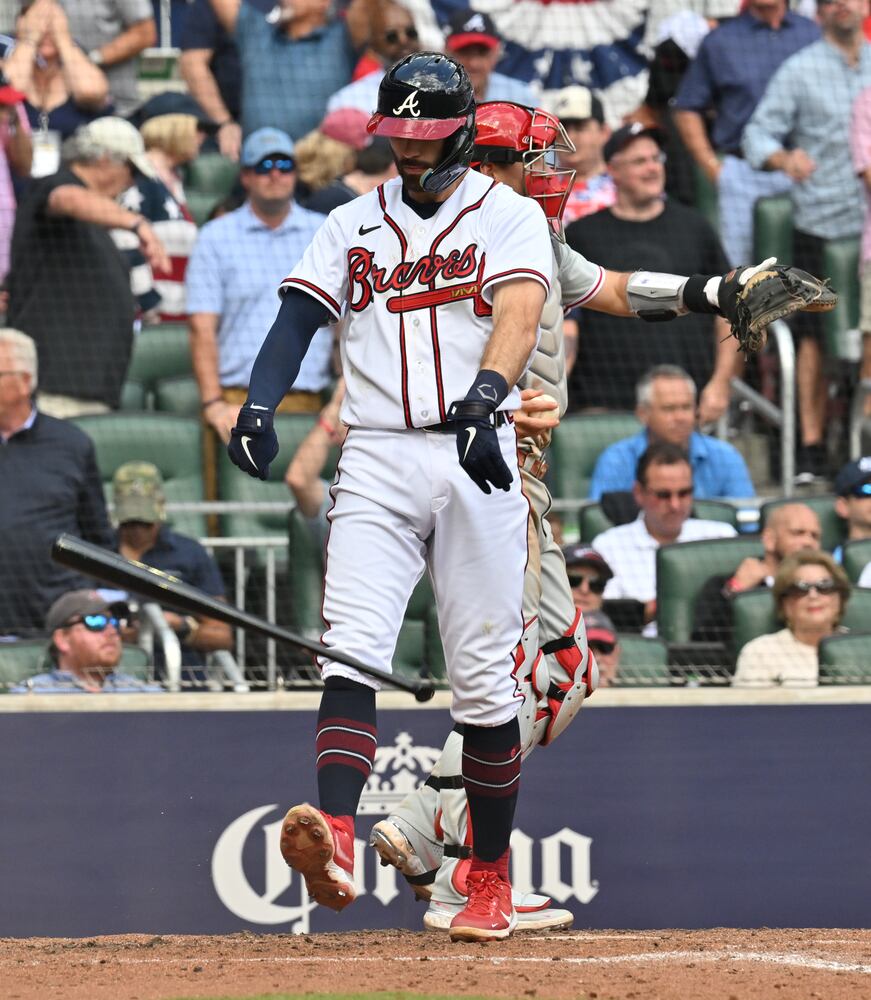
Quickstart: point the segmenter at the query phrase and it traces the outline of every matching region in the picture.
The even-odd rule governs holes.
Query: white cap
[[[79,154],[92,155],[109,154],[126,160],[141,173],[150,178],[157,177],[156,169],[146,155],[144,142],[140,133],[132,124],[122,118],[111,116],[105,116],[79,127],[74,134],[75,148]]]

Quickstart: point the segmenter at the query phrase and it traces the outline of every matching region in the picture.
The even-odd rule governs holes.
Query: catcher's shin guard
[[[576,610],[573,622],[561,637],[544,644],[541,651],[543,655],[533,666],[532,683],[539,697],[536,733],[540,733],[540,745],[547,746],[566,728],[581,708],[585,698],[591,695],[598,685],[598,666],[587,645],[585,629],[581,612]]]
[[[538,715],[540,697],[533,685],[533,674],[542,656],[538,648],[539,634],[538,618],[534,617],[527,623],[519,643],[514,652],[515,665],[512,674],[523,699],[518,715],[520,730],[520,745],[524,758],[538,742],[540,734],[535,726]]]

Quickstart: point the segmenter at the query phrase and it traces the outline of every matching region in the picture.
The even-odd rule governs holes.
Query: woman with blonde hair
[[[304,204],[307,198],[328,185],[351,170],[355,163],[355,152],[352,146],[315,129],[295,143],[294,152],[297,174],[297,199]]]
[[[196,239],[197,229],[187,205],[180,169],[196,158],[206,134],[215,126],[188,95],[166,92],[152,97],[133,114],[131,121],[138,126],[145,145],[146,155],[157,171],[156,180],[137,176],[135,183],[120,199],[124,206],[141,214],[151,222],[169,254],[171,267],[168,272],[152,271],[150,276],[142,272],[136,291],[142,310],[162,321],[180,321],[186,318],[184,281],[188,259]],[[132,259],[131,269],[142,267],[143,262]]]
[[[765,686],[775,684],[794,687],[815,686],[819,678],[818,650],[821,640],[837,633],[849,598],[851,587],[845,572],[827,552],[803,550],[784,558],[773,582],[773,595],[778,616],[786,627],[775,633],[760,636],[745,645],[738,657],[733,686]]]

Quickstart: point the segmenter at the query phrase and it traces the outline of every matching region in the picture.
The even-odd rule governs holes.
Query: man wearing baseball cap
[[[23,93],[11,86],[4,74],[0,70],[0,162],[5,161],[6,169],[0,169],[0,282],[9,271],[11,240],[17,204],[12,177],[29,178],[31,171],[33,147],[30,126],[23,103],[27,99]]]
[[[455,11],[448,25],[445,43],[445,51],[453,56],[464,66],[473,85],[476,101],[509,101],[526,106],[535,106],[536,101],[527,83],[494,71],[502,55],[502,40],[491,17],[487,14],[469,9]]]
[[[563,222],[566,227],[577,219],[613,205],[616,195],[613,179],[607,171],[603,157],[603,146],[612,133],[606,124],[602,103],[586,86],[572,85],[557,91],[548,103],[548,110],[559,118],[575,148],[574,152],[561,151],[558,155],[560,167],[576,170],[575,182],[569,194],[563,214]]]
[[[51,670],[30,678],[11,689],[11,693],[156,693],[164,690],[159,684],[143,681],[118,671],[122,653],[118,607],[109,605],[96,591],[76,590],[65,594],[53,603],[46,614],[45,627],[51,638],[49,653],[53,665]]]
[[[580,609],[586,618],[587,614],[602,609],[604,589],[607,583],[614,575],[606,560],[595,550],[583,543],[565,545],[562,550],[565,559],[567,572],[575,606]]]
[[[109,233],[113,228],[134,232],[148,264],[163,270],[169,269],[168,256],[149,223],[142,216],[119,205],[115,199],[132,183],[135,170],[152,177],[155,170],[145,155],[143,139],[129,122],[112,116],[99,118],[79,128],[63,145],[63,164],[56,173],[34,180],[18,209],[14,234],[15,253],[8,279],[9,296],[8,323],[31,336],[38,346],[40,365],[40,410],[60,418],[117,409],[132,346],[135,308],[128,270]]]
[[[843,465],[835,477],[833,491],[836,495],[835,512],[848,523],[846,542],[871,538],[871,457],[867,456]],[[833,552],[834,558],[840,563],[843,559],[843,546],[839,544]]]
[[[242,146],[240,179],[248,197],[240,208],[210,222],[201,229],[187,266],[186,291],[194,368],[199,386],[203,419],[211,432],[204,435],[204,463],[209,495],[216,496],[215,461],[217,438],[227,443],[240,406],[245,401],[251,371],[265,331],[273,324],[276,311],[274,289],[297,263],[325,218],[295,203],[296,170],[293,139],[281,129],[265,127],[251,133]],[[326,327],[316,333],[294,385],[279,405],[278,412],[318,412],[322,405],[322,392],[330,386],[332,332]]]
[[[637,122],[616,129],[604,145],[603,156],[616,188],[615,204],[576,221],[566,228],[566,239],[572,249],[610,271],[633,272],[642,260],[653,272],[723,274],[730,268],[715,232],[700,212],[665,197],[665,172],[664,135],[658,130]],[[605,315],[586,308],[572,314],[583,330],[584,364],[572,368],[568,395],[576,409],[598,408],[628,410],[635,406],[634,387],[645,371],[661,363],[677,364],[688,372],[698,388],[700,419],[707,424],[719,418],[728,406],[731,380],[739,356],[730,342],[730,326],[723,317],[699,314],[679,317],[674,322],[657,325],[655,337],[644,334],[633,319]]]
[[[174,531],[167,526],[166,501],[161,473],[154,464],[134,460],[117,468],[113,480],[114,518],[118,526],[118,551],[127,558],[138,561],[169,574],[201,590],[209,596],[224,599],[225,589],[219,570],[213,559],[198,541]],[[182,651],[183,679],[200,683],[207,652],[232,648],[233,638],[230,626],[216,619],[191,615],[183,616],[171,611],[164,611],[164,617],[178,638]]]

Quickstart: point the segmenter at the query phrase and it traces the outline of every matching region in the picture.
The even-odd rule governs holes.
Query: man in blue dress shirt
[[[695,384],[687,372],[677,366],[663,364],[650,369],[639,381],[636,387],[637,415],[645,428],[637,434],[617,442],[604,450],[596,463],[590,486],[590,498],[598,501],[604,493],[633,490],[638,459],[652,441],[662,441],[677,445],[686,450],[690,458],[695,498],[750,497],[756,495],[742,455],[730,444],[695,430],[696,400]]]

